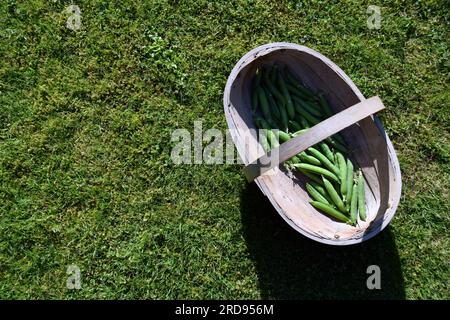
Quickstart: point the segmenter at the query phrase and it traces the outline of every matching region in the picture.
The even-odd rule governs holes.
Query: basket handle
[[[375,96],[364,100],[328,118],[307,130],[306,132],[289,140],[278,147],[270,151],[245,167],[244,172],[247,179],[250,182],[267,171],[312,146],[340,131],[385,108],[379,96]]]

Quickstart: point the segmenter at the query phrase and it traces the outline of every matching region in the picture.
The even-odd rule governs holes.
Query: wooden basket
[[[302,234],[318,242],[335,245],[348,245],[362,242],[376,235],[387,226],[395,214],[401,194],[401,175],[398,161],[392,144],[374,113],[385,108],[378,97],[366,99],[346,74],[330,60],[319,53],[306,47],[289,43],[271,43],[255,48],[242,57],[233,69],[228,79],[224,92],[224,109],[230,133],[242,160],[246,166],[244,171],[249,181],[254,180],[281,216],[289,225]],[[287,66],[310,90],[323,92],[335,114],[313,127],[303,134],[284,143],[280,147],[266,154],[259,145],[256,134],[244,139],[244,134],[250,129],[255,129],[250,105],[251,81],[257,67],[272,64],[276,61]],[[296,154],[332,135],[340,131],[350,150],[350,157],[362,170],[366,183],[367,218],[365,222],[359,221],[356,227],[335,220],[309,205],[310,198],[305,187],[307,178],[300,173],[287,171],[279,164]],[[261,166],[260,163],[268,163],[267,159],[272,161],[270,166]]]

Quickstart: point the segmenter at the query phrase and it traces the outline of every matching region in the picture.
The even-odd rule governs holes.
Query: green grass
[[[0,298],[122,298],[126,299],[223,298],[377,298],[448,299],[450,185],[448,9],[443,1],[387,1],[382,3],[382,29],[368,30],[366,8],[373,2],[309,1],[214,1],[145,1],[75,1],[82,11],[81,29],[77,32],[67,29],[65,9],[72,1],[5,1],[0,6]],[[389,228],[365,244],[343,248],[329,247],[311,241],[294,232],[278,215],[254,184],[247,185],[239,165],[174,165],[170,158],[172,130],[182,127],[192,131],[194,120],[203,119],[203,128],[227,129],[222,106],[222,94],[228,74],[241,56],[258,45],[275,41],[287,41],[306,45],[328,56],[350,76],[365,96],[380,95],[388,109],[379,114],[399,156],[403,177],[403,193],[399,208]],[[366,288],[366,268],[373,263],[382,267],[382,289],[371,291]],[[66,268],[73,263],[81,268],[82,290],[75,291],[66,289]]]

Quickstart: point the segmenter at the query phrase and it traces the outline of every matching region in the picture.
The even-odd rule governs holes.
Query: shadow
[[[389,227],[372,239],[361,244],[341,247],[325,245],[309,239],[298,233],[287,224],[279,215],[268,200],[254,183],[247,185],[241,196],[241,217],[243,224],[243,233],[251,257],[254,261],[258,274],[262,299],[405,299],[403,279],[394,237]],[[379,265],[381,272],[381,289],[369,290],[366,285],[367,279],[371,274],[365,273],[369,265]]]

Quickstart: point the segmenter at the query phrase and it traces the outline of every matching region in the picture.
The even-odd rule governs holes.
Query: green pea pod
[[[264,129],[269,130],[273,130],[276,136],[277,138],[278,140],[279,138],[279,134],[277,133],[282,131],[278,130],[279,129],[277,124],[273,122],[275,121],[274,120],[270,118],[266,119],[259,117],[257,117],[257,118],[259,125],[258,125],[259,127]],[[275,130],[272,129],[277,129]]]
[[[328,196],[326,191],[323,186],[323,182],[321,179],[320,183],[314,181],[310,182],[309,182],[321,195],[325,197]]]
[[[310,126],[308,122],[302,117],[298,114],[296,114],[295,117],[296,122],[300,124],[303,129],[311,128],[310,127]]]
[[[328,214],[338,220],[342,222],[348,223],[351,224],[351,223],[350,219],[340,212],[328,205],[318,201],[310,201],[310,204],[314,206],[316,208]]]
[[[310,147],[309,149],[308,147],[308,152],[312,154],[315,157],[329,170],[339,177],[340,175],[340,170],[324,155],[319,151],[316,149],[312,147]]]
[[[295,110],[300,114],[302,118],[305,118],[308,122],[308,123],[312,125],[316,125],[317,123],[321,122],[320,119],[312,115],[305,110],[297,103],[295,103]]]
[[[352,199],[353,187],[353,165],[349,158],[348,160],[347,158],[347,162],[346,166],[347,170],[346,178],[347,192],[346,197],[347,203],[351,203]]]
[[[313,116],[320,120],[323,120],[323,116],[319,109],[316,109],[318,108],[314,106],[312,102],[304,101],[303,100],[303,104],[306,111],[307,112]],[[301,103],[300,105],[302,105]]]
[[[258,97],[261,107],[262,112],[265,118],[269,118],[271,117],[270,110],[266,95],[263,89],[264,88],[258,87],[257,89],[258,93]]]
[[[326,100],[322,92],[318,94],[319,103],[327,117],[331,117],[334,113]]]
[[[317,102],[313,101],[306,100],[304,103],[307,107],[306,107],[308,112],[315,116],[321,120],[322,120],[325,118],[322,113],[321,110],[320,106],[317,105]]]
[[[285,75],[288,83],[289,83],[300,91],[306,96],[312,98],[314,97],[314,94],[302,85],[301,84],[299,80],[295,78],[295,77],[289,70],[285,69]]]
[[[293,99],[295,103],[296,103],[310,114],[313,116],[319,118],[317,119],[321,119],[322,117],[321,111],[316,108],[315,108],[309,103],[295,97]]]
[[[301,163],[300,162],[302,161],[296,156],[294,156],[288,160],[292,161],[291,162],[291,164]]]
[[[270,130],[271,128],[267,120],[261,117],[256,116],[258,117],[255,118],[258,124],[258,128],[259,127],[263,129]]]
[[[297,132],[303,129],[301,127],[295,120],[289,120],[289,124],[291,129],[292,127],[292,131]]]
[[[309,171],[300,168],[296,168],[301,172],[312,181],[313,181],[319,184],[322,184],[323,182],[320,177],[316,175]]]
[[[333,153],[326,143],[322,142],[321,144],[320,142],[320,147],[322,151],[329,160],[333,162],[334,160],[334,155]]]
[[[352,192],[354,196],[351,198],[350,213],[351,220],[352,224],[356,224],[357,218],[357,207],[358,201],[357,197],[358,191],[357,185],[356,184],[352,186],[353,191]]]
[[[338,152],[336,153],[337,159],[337,161],[339,165],[340,176],[339,174],[340,180],[340,191],[345,201],[347,194],[347,170],[346,161],[342,153]]]
[[[288,116],[284,105],[280,105],[280,111],[281,117],[282,129],[286,131],[287,131],[288,127]]]
[[[316,125],[318,123],[313,123],[305,119],[308,123],[310,128],[311,127],[312,127]]]
[[[336,182],[339,182],[339,180],[337,176],[335,174],[328,170],[324,168],[317,166],[309,164],[303,163],[301,163],[296,165],[296,168],[298,168],[306,170],[319,175],[322,175]]]
[[[281,113],[279,107],[275,104],[270,103],[270,100],[269,102],[271,113],[274,119],[279,123],[281,123]]]
[[[295,163],[290,159],[287,160],[282,163],[282,164],[287,170],[291,170],[292,166]]]
[[[271,112],[274,116],[277,119],[281,119],[281,116],[278,105],[276,103],[271,92],[267,89],[263,88],[266,90],[264,90],[266,94],[269,104]]]
[[[276,137],[275,133],[271,130],[267,130],[267,134],[268,140],[270,144],[271,149],[273,149],[279,146],[278,138]]]
[[[261,117],[256,117],[257,120],[259,124],[258,127],[261,127],[259,128],[269,130],[273,128],[272,124],[270,123],[272,119],[271,118],[265,119]]]
[[[293,133],[292,134],[293,137],[295,137],[304,133],[309,129],[302,129]]]
[[[365,195],[364,178],[362,174],[362,172],[361,171],[358,177],[358,204],[359,216],[361,220],[366,221],[366,210]]]
[[[309,155],[304,151],[299,154],[299,158],[305,163],[309,163],[313,165],[320,166],[321,164],[321,162],[317,159],[314,157]]]
[[[297,97],[301,99],[308,100],[312,99],[311,98],[311,97],[307,95],[289,82],[286,83],[287,88],[290,93],[292,98]]]
[[[280,129],[278,133],[279,135],[279,139],[281,142],[285,142],[291,139],[291,136],[287,133],[281,130]]]
[[[278,106],[281,107],[283,104],[283,107],[286,103],[285,99],[282,93],[281,93],[266,77],[263,82],[266,87],[272,94],[276,100]]]
[[[264,129],[269,130],[273,129],[271,122],[273,122],[273,119],[271,118],[265,119],[267,118],[261,117],[257,117],[259,124],[260,122],[260,127]]]
[[[315,200],[321,202],[325,204],[330,205],[330,204],[327,199],[320,194],[311,184],[307,183],[306,186],[306,188],[310,196]]]
[[[296,86],[297,89],[301,91],[301,92],[309,97],[309,99],[314,99],[314,93],[304,86],[302,84],[298,83]]]
[[[310,124],[305,120],[307,119],[301,118],[301,122],[299,123],[303,126],[302,127],[306,129],[311,127]]]
[[[329,137],[325,140],[328,142],[329,142],[332,147],[337,150],[343,153],[343,154],[347,154],[348,152],[347,148],[332,138],[330,137]]]
[[[327,192],[323,186],[323,182],[321,179],[321,184],[318,183],[314,181],[311,181],[310,183],[322,196],[326,198],[329,203],[332,207],[336,207],[335,206],[333,202],[329,196]]]
[[[343,201],[342,200],[339,196],[337,192],[334,188],[330,181],[328,181],[323,175],[322,179],[324,183],[325,188],[333,201],[341,212],[346,213],[347,211]]]
[[[291,98],[289,93],[286,87],[286,84],[281,74],[278,74],[277,81],[278,79],[278,84],[285,99],[286,103],[286,108],[288,116],[290,119],[294,119],[295,113],[294,105]]]
[[[280,125],[272,118],[268,118],[267,121],[270,127],[267,129],[279,129],[280,127]]]

